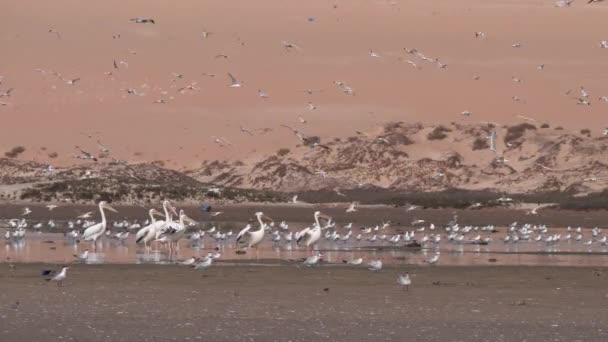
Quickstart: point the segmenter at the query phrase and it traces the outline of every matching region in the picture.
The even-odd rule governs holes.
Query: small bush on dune
[[[545,123],[544,123],[539,127],[543,129],[550,128],[549,124]]]
[[[21,153],[25,152],[25,148],[22,146],[15,146],[17,147],[13,147],[10,151],[6,152],[5,151],[5,156],[11,158],[15,158],[21,154]]]
[[[473,151],[478,150],[487,149],[490,147],[488,143],[488,139],[487,139],[479,137],[474,140],[472,148]]]
[[[437,126],[427,135],[427,139],[430,140],[441,140],[447,137],[447,136],[446,132],[450,132],[451,130],[443,126]]]
[[[52,152],[48,154],[48,157],[52,159],[56,158],[58,157],[58,153],[56,152]]]
[[[538,129],[534,125],[528,123],[524,123],[517,125],[508,127],[504,140],[505,144],[516,140],[520,138],[524,135],[526,130],[534,130]]]
[[[286,148],[282,148],[278,150],[277,153],[278,156],[284,156],[290,153],[290,150]]]

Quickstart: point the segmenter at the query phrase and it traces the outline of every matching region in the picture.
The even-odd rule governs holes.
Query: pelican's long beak
[[[118,213],[118,211],[112,207],[107,204],[105,204],[104,207],[106,209],[112,211],[116,213]]]
[[[265,215],[262,215],[261,219],[267,223],[271,223],[274,222],[273,219]]]
[[[169,207],[171,211],[175,216],[179,216],[179,215],[176,210],[175,207],[174,207],[170,204],[169,203]]]

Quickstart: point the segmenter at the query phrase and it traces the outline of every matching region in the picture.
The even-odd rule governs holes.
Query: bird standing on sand
[[[70,267],[64,266],[61,271],[61,272],[55,275],[52,274],[56,273],[56,271],[48,270],[43,270],[42,273],[43,276],[48,277],[44,280],[49,281],[56,281],[58,285],[58,287],[61,287],[67,275],[67,271]]]
[[[347,213],[356,212],[357,210],[356,208],[357,204],[358,203],[355,202],[351,203],[349,207],[344,211]]]
[[[381,260],[379,259],[375,260],[373,260],[368,263],[368,269],[372,271],[377,271],[381,270],[383,265]]]
[[[230,73],[228,73],[228,75],[231,81],[231,85],[230,83],[229,87],[234,88],[238,88],[242,87],[242,82],[240,82]]]
[[[411,280],[409,275],[407,271],[404,275],[399,275],[397,281],[400,286],[406,291],[409,291],[409,285],[411,285]]]
[[[317,265],[322,258],[323,256],[324,255],[320,252],[319,252],[315,254],[314,255],[307,258],[303,261],[303,264],[309,267]]]

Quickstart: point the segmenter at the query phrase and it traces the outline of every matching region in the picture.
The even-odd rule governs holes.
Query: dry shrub
[[[290,150],[287,148],[282,148],[278,150],[277,153],[278,156],[284,156],[290,153]]]
[[[21,154],[21,153],[25,152],[25,148],[22,146],[15,146],[17,147],[13,147],[10,151],[6,152],[5,151],[5,156],[11,158],[15,158]]]
[[[543,129],[550,128],[549,124],[545,123],[544,123],[539,127]]]
[[[49,158],[53,159],[58,157],[58,153],[56,152],[50,152],[48,155]]]
[[[519,139],[524,135],[526,130],[534,130],[538,129],[534,125],[527,123],[521,123],[521,124],[513,126],[508,127],[504,140],[505,144]]]
[[[581,129],[580,134],[589,136],[591,135],[591,131],[588,129]]]
[[[474,140],[472,148],[473,151],[478,150],[488,149],[490,147],[488,143],[488,139],[478,137]]]
[[[440,125],[440,126],[435,127],[427,136],[427,140],[441,140],[447,137],[447,136],[446,132],[450,132],[451,130],[450,129]]]

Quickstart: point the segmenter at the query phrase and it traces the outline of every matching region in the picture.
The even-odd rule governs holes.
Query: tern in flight
[[[231,79],[231,83],[229,87],[233,88],[237,88],[242,87],[242,83],[237,80],[231,73],[228,73],[229,78]]]

